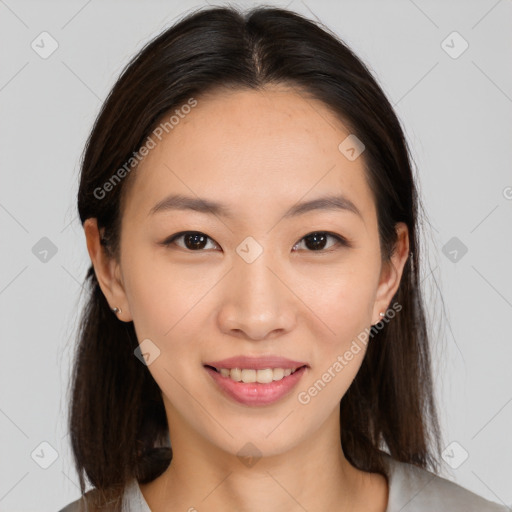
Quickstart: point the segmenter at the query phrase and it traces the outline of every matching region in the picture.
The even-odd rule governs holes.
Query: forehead
[[[340,151],[339,146],[350,134],[340,118],[324,104],[295,89],[280,86],[258,90],[223,90],[194,98],[198,102],[193,108],[180,110],[179,105],[172,127],[164,130],[160,140],[153,136],[156,143],[135,171],[127,203],[127,211],[147,216],[154,205],[169,193],[178,193],[215,200],[231,206],[243,216],[244,210],[257,210],[263,206],[277,211],[301,200],[310,200],[323,195],[340,193],[351,199],[363,213],[371,214],[373,203],[366,180],[363,157],[351,161]],[[163,117],[163,123],[170,118],[170,113]]]

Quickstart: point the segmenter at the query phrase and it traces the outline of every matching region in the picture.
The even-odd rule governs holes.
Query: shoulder
[[[109,512],[115,509],[113,506],[106,505],[102,506],[97,505],[99,496],[99,491],[95,488],[93,488],[85,493],[85,494],[78,499],[70,503],[63,508],[57,512]]]
[[[509,512],[510,508],[490,501],[449,480],[414,465],[397,461],[386,455],[385,459],[388,463],[389,493],[387,512],[429,512],[433,511],[440,512]]]
[[[82,497],[70,503],[57,512],[110,512],[115,509],[114,504],[102,506],[96,506],[93,504],[98,502],[98,489],[91,489],[85,493]],[[144,502],[136,479],[132,477],[125,485],[123,491],[121,509],[124,512],[150,512],[149,507]]]
[[[66,506],[60,509],[58,512],[81,512],[81,504],[80,506],[81,500],[77,500],[70,503]]]
[[[86,502],[83,498],[80,498],[70,503],[63,508],[58,511],[59,512],[91,512],[91,507]]]

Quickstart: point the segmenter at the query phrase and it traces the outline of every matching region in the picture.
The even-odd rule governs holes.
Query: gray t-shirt
[[[512,510],[506,506],[489,501],[453,482],[410,464],[399,462],[386,455],[384,459],[387,463],[387,469],[389,489],[388,505],[385,512],[508,512]],[[141,492],[137,481],[133,478],[126,486],[123,501],[123,512],[151,512],[151,511]],[[79,505],[80,500],[76,500],[58,512],[80,512]]]

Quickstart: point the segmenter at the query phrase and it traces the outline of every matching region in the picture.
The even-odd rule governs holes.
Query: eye
[[[331,248],[337,245],[346,247],[350,247],[350,243],[344,238],[333,233],[319,231],[313,232],[303,237],[299,242],[294,245],[293,250],[301,249],[300,245],[304,243],[309,252],[330,252]],[[201,252],[207,249],[208,241],[213,242],[213,249],[219,248],[218,244],[205,234],[201,232],[191,231],[186,231],[171,236],[162,243],[165,246],[175,245],[191,252]],[[329,239],[335,241],[330,245],[326,245]],[[176,242],[181,239],[182,244]]]
[[[163,245],[168,246],[173,244],[177,245],[182,248],[188,250],[192,252],[200,252],[204,249],[207,244],[208,239],[212,241],[217,248],[219,246],[212,239],[203,233],[199,232],[191,231],[186,231],[188,232],[183,232],[173,235],[168,239],[163,242]],[[177,244],[176,241],[182,239],[183,241],[183,245]]]
[[[337,244],[342,246],[349,247],[350,245],[347,240],[340,236],[332,233],[319,231],[311,233],[303,237],[294,247],[296,250],[303,242],[309,251],[307,252],[320,252],[324,251],[329,252],[329,249]],[[334,243],[326,248],[326,244],[329,238],[334,240]]]

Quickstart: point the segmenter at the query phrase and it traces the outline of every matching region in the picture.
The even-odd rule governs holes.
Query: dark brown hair
[[[341,402],[341,442],[348,461],[361,470],[385,474],[381,449],[387,450],[394,459],[437,472],[440,437],[431,376],[430,350],[419,281],[420,251],[418,233],[420,203],[413,177],[410,154],[401,125],[392,106],[368,69],[341,40],[324,27],[288,10],[260,6],[245,14],[232,7],[200,9],[182,19],[146,45],[126,67],[104,103],[86,145],[82,161],[78,201],[79,219],[96,218],[103,235],[103,248],[112,258],[119,258],[119,240],[124,196],[136,169],[109,189],[104,198],[104,184],[138,152],[162,117],[189,100],[221,88],[254,90],[272,84],[289,85],[301,94],[322,101],[366,147],[363,154],[366,176],[375,200],[383,259],[390,258],[396,241],[395,223],[404,222],[408,227],[412,254],[406,264],[398,291],[392,301],[401,305],[400,313],[373,336],[359,372]],[[109,308],[91,265],[86,275],[86,304],[81,319],[74,363],[69,424],[73,453],[83,495],[85,488],[84,473],[103,501],[114,503],[128,480],[134,477],[143,483],[153,480],[166,469],[173,455],[168,442],[168,427],[160,389],[145,366],[133,354],[138,345],[133,324],[119,321]]]

